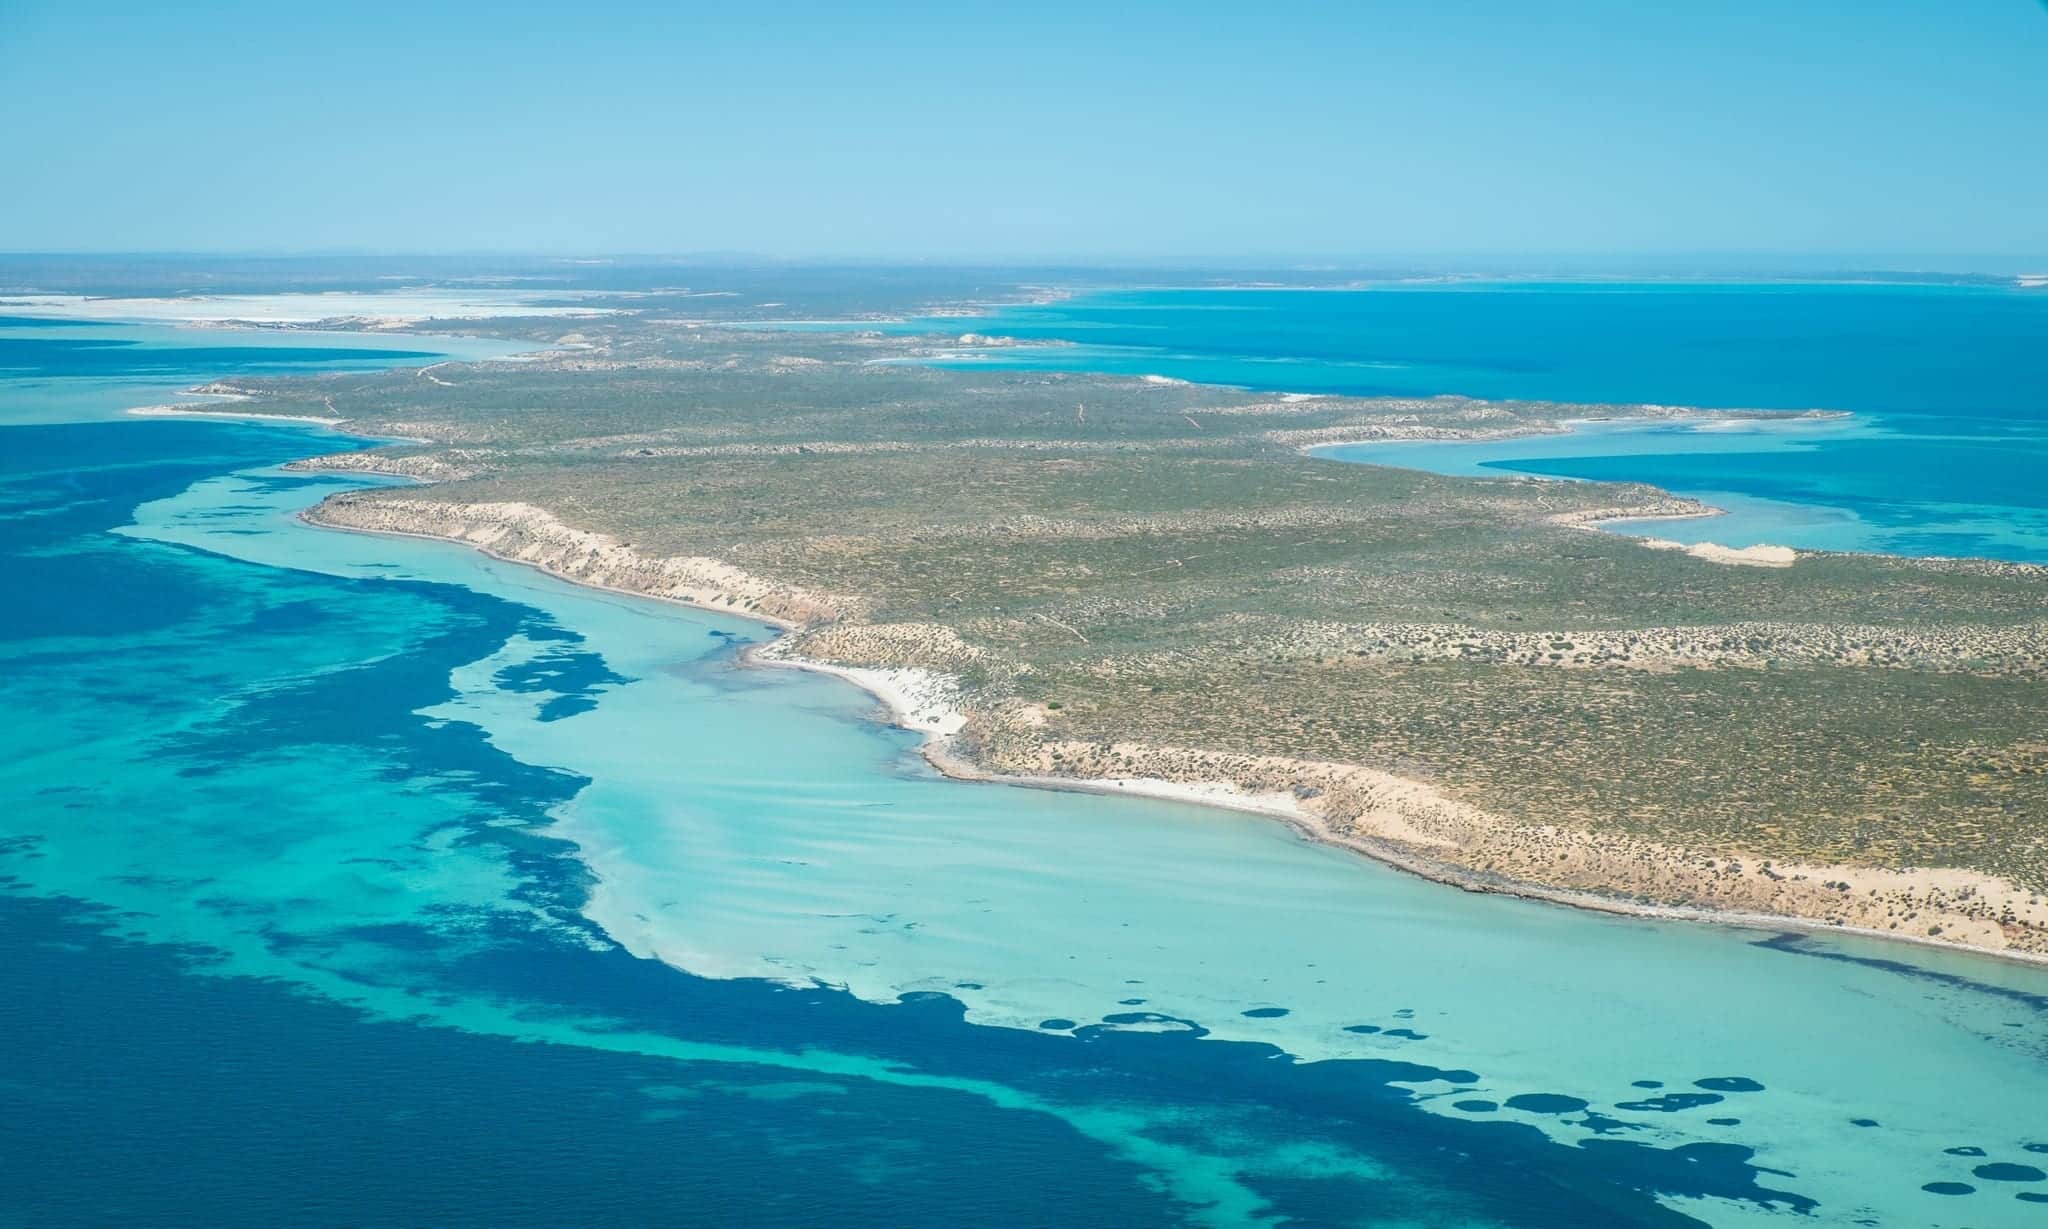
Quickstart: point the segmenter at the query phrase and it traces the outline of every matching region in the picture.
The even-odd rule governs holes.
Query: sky
[[[1429,257],[1433,255],[1859,254],[1899,264],[1967,254],[2048,265],[2048,7],[2038,0],[1644,0],[1088,3],[554,3],[142,4],[0,1],[0,251],[712,253],[937,260]]]

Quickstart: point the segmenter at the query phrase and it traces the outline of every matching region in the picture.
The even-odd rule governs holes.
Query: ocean
[[[1721,507],[1727,516],[1655,525],[1655,536],[1683,541],[2048,562],[2048,317],[2048,289],[1936,284],[1458,282],[1383,286],[1364,290],[1141,290],[1095,293],[978,316],[907,321],[906,331],[976,332],[1065,345],[1006,349],[960,348],[937,360],[942,364],[1123,372],[1286,392],[1384,396],[1454,395],[1608,405],[1651,404],[1708,408],[1845,411],[1843,420],[1703,430],[1691,424],[1601,425],[1568,436],[1458,444],[1370,444],[1319,450],[1337,459],[1472,476],[1516,474],[1650,483]]]
[[[434,361],[454,345],[421,338],[372,356],[346,337],[277,343],[102,324],[76,364],[57,352],[1,373],[0,504],[9,601],[0,604],[0,1012],[0,1220],[34,1224],[1643,1225],[2038,1223],[2048,1161],[2048,970],[1898,945],[1596,915],[1425,884],[1248,816],[1158,802],[949,782],[931,774],[862,694],[833,678],[736,666],[761,624],[568,585],[451,545],[312,529],[295,512],[364,478],[279,470],[282,461],[364,442],[276,424],[114,419],[108,407],[238,372]],[[0,331],[43,347],[47,325]]]

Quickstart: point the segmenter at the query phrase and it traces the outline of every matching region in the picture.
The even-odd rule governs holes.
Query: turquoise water
[[[259,425],[128,421],[0,427],[0,539],[13,596],[0,613],[0,843],[5,1119],[0,1124],[0,1209],[25,1223],[953,1224],[1640,1225],[1861,1222],[1991,1226],[2036,1223],[2048,1149],[2048,972],[1945,952],[1610,918],[1444,889],[1296,839],[1270,821],[1154,802],[976,786],[933,778],[860,694],[831,678],[735,668],[735,645],[766,633],[745,621],[571,587],[445,544],[315,531],[293,513],[354,479],[278,471],[278,462],[347,441]]]
[[[1686,541],[2048,561],[2048,317],[2048,290],[1936,285],[1465,284],[1352,291],[1168,290],[1096,294],[979,317],[909,322],[908,331],[972,331],[1075,345],[954,351],[937,360],[945,365],[1108,371],[1293,392],[1391,396],[1451,394],[1573,402],[1852,412],[1847,421],[1725,432],[1666,425],[1585,430],[1569,437],[1474,444],[1378,445],[1322,450],[1338,459],[1470,475],[1521,473],[1561,478],[1642,481],[1709,501],[1730,516],[1656,525],[1656,536]]]

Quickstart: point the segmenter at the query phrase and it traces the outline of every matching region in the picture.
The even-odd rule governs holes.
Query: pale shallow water
[[[1976,1177],[1977,1167],[2039,1165],[2048,1131],[2048,972],[1959,954],[1594,915],[1431,885],[1299,839],[1277,822],[1185,806],[935,779],[851,686],[822,676],[736,668],[736,643],[767,634],[750,622],[566,585],[448,544],[317,531],[292,514],[355,479],[281,474],[273,462],[347,442],[275,429],[185,422],[5,429],[7,545],[20,596],[0,618],[8,728],[0,775],[1,903],[64,905],[65,920],[11,911],[9,927],[57,970],[32,1015],[0,1015],[0,1044],[28,1053],[52,1013],[74,1034],[105,1032],[117,989],[150,986],[105,1049],[122,1061],[180,1051],[186,998],[232,995],[225,1019],[273,1022],[245,1045],[261,1056],[309,1035],[388,1056],[406,1078],[349,1097],[432,1167],[414,1185],[466,1173],[461,1199],[520,1198],[491,1220],[651,1223],[684,1174],[696,1207],[788,1223],[1013,1222],[1041,1195],[1073,1223],[1658,1224],[1657,1204],[1717,1224],[1765,1223],[1807,1208],[1814,1223],[2033,1224],[2048,1183]],[[330,1198],[381,1224],[446,1218],[401,1190],[362,1204],[368,1159],[318,1083],[340,1058],[244,1087],[233,1049],[98,1092],[99,1051],[58,1047],[20,1074],[28,1100],[0,1178],[75,1214],[79,1190],[123,1189],[119,1123],[145,1120],[148,1089],[173,1097],[186,1135],[221,1140],[184,1181],[231,1163],[273,1201]],[[632,1157],[601,1205],[553,1208],[498,1158],[539,1147],[580,1173]],[[576,1129],[535,1142],[490,1119],[449,1131],[416,1103],[423,1086],[461,1102],[559,1104]],[[149,1192],[159,1224],[199,1187]],[[779,1185],[806,1201],[770,1216],[758,1193]],[[755,1147],[738,1157],[713,1146],[743,1122]],[[347,1007],[309,1032],[313,1003]]]

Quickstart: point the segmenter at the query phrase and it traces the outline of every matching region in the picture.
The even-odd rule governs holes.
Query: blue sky
[[[784,256],[1185,258],[1699,253],[2048,256],[2048,9],[2036,0],[1809,0],[1267,3],[621,4],[88,4],[0,0],[0,250],[751,252]]]

